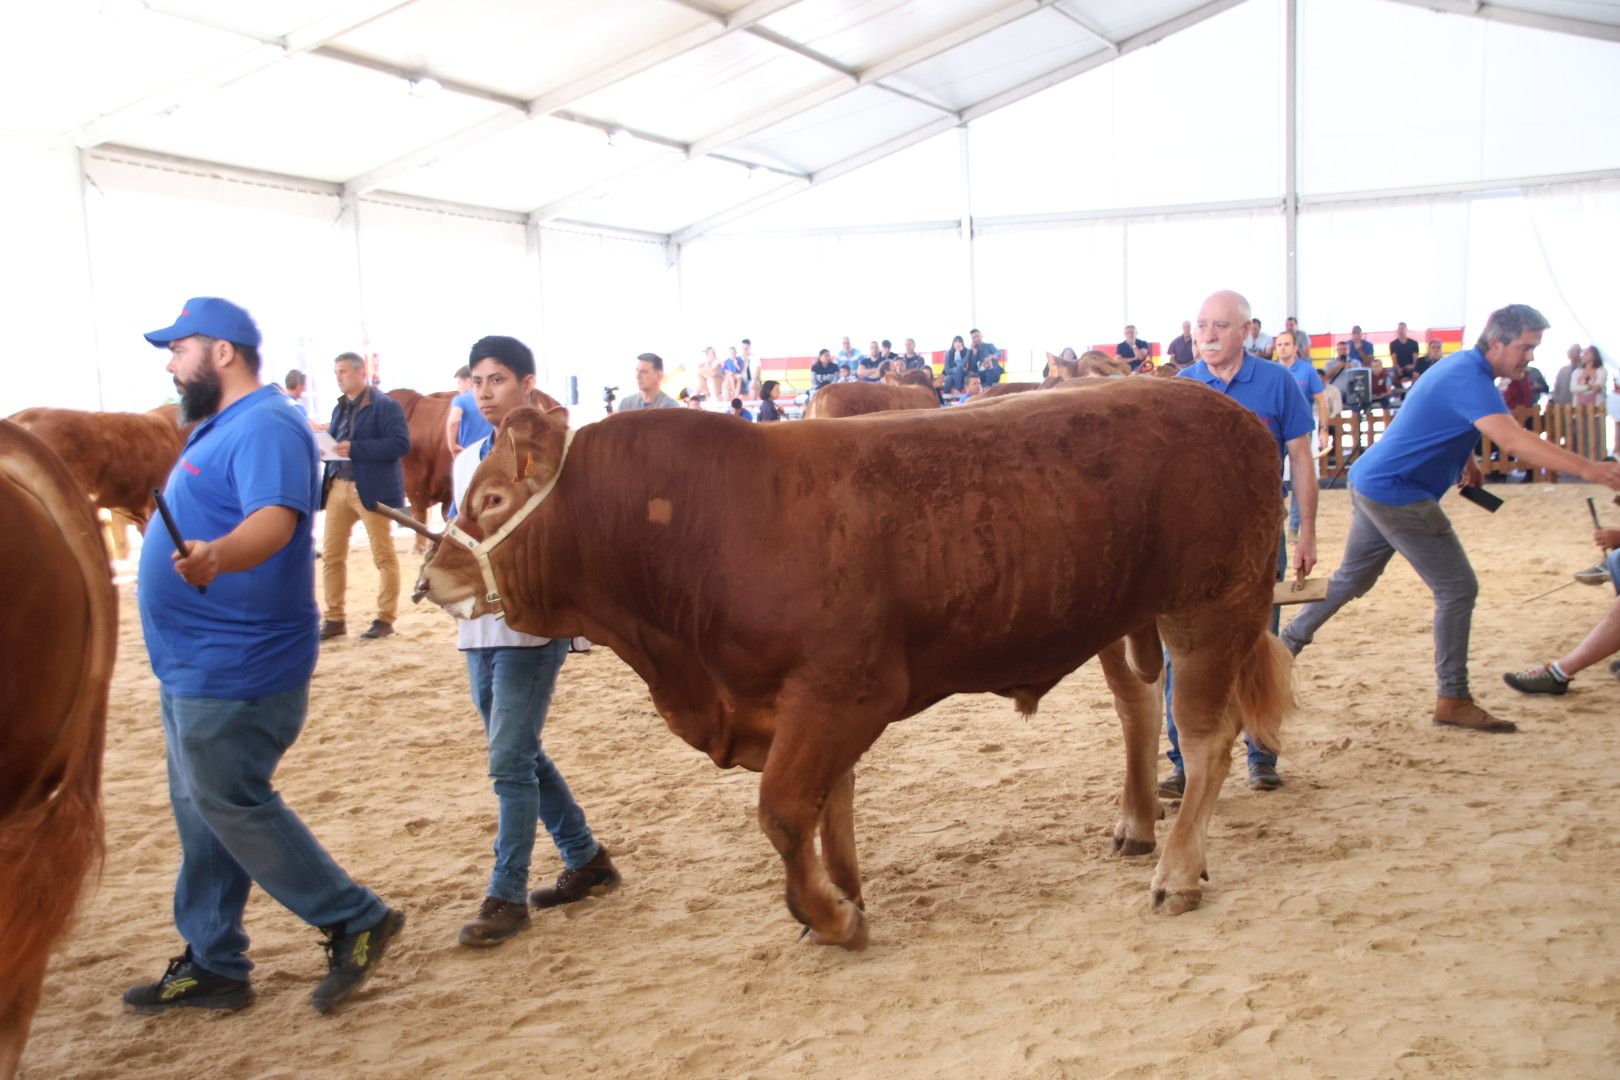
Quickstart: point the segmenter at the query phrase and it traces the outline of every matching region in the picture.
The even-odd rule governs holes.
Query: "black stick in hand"
[[[1586,501],[1590,513],[1595,531],[1602,528],[1600,521],[1595,508],[1595,500],[1591,497],[1587,497]]]
[[[152,494],[161,517],[177,551],[184,557],[188,552],[182,535],[161,491],[153,488]],[[207,590],[205,585],[196,585],[199,594],[205,595]]]

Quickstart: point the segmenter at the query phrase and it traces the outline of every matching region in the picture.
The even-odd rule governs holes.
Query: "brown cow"
[[[0,424],[0,564],[28,569],[9,576],[5,605],[0,605],[0,653],[10,677],[0,706],[0,944],[0,1078],[14,1075],[38,1001],[50,950],[69,923],[84,877],[101,853],[102,835],[99,789],[108,695],[117,639],[117,599],[93,511],[83,497],[83,484],[43,442],[12,423]]]
[[[1000,382],[991,386],[984,387],[977,399],[994,399],[1041,389],[1042,383],[1026,382]]]
[[[974,407],[761,427],[685,410],[617,416],[571,433],[562,407],[512,413],[471,484],[456,526],[428,558],[417,588],[460,618],[502,611],[513,628],[550,637],[585,635],[612,648],[647,682],[657,709],[675,733],[722,765],[762,771],[758,820],[786,864],[788,910],[820,941],[858,948],[867,940],[853,832],[853,766],[887,726],[956,693],[1003,693],[1027,716],[1056,683],[1099,652],[1126,735],[1126,780],[1113,845],[1124,855],[1151,852],[1160,811],[1154,774],[1162,716],[1160,639],[1176,664],[1174,703],[1186,765],[1187,793],[1150,886],[1154,907],[1176,915],[1199,904],[1206,829],[1240,726],[1272,748],[1288,697],[1289,654],[1268,631],[1280,510],[1275,442],[1250,411],[1196,384],[1122,379]],[[760,550],[770,553],[770,574],[742,579],[718,570]],[[692,459],[718,463],[726,477],[687,467]],[[1187,461],[1219,461],[1219,468],[1187,468]]]
[[[150,492],[162,488],[184,445],[186,431],[178,427],[178,405],[168,404],[144,413],[82,411],[42,407],[24,409],[8,419],[29,431],[59,456],[81,489],[98,508],[122,511],[144,527],[155,507]]]
[[[827,419],[849,417],[881,412],[936,409],[940,406],[934,391],[918,386],[863,382],[831,384],[820,389],[811,399],[804,412],[804,419]]]
[[[427,523],[429,509],[437,503],[446,517],[452,500],[451,474],[453,462],[446,436],[446,420],[454,393],[440,392],[424,395],[410,389],[394,389],[387,394],[401,406],[406,418],[410,439],[410,449],[402,461],[405,494],[413,516],[422,523]],[[418,536],[417,551],[423,550],[423,542]]]

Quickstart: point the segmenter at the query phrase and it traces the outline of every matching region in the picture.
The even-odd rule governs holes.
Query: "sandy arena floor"
[[[27,1079],[176,1077],[1160,1077],[1614,1076],[1620,1053],[1620,915],[1615,830],[1620,823],[1620,682],[1594,668],[1564,698],[1521,698],[1500,683],[1501,671],[1561,654],[1605,611],[1610,591],[1576,585],[1528,606],[1523,601],[1595,561],[1582,485],[1499,488],[1508,505],[1493,517],[1453,498],[1446,503],[1483,582],[1471,651],[1476,695],[1522,727],[1513,737],[1433,729],[1429,594],[1398,558],[1375,591],[1331,622],[1297,667],[1302,710],[1285,729],[1284,789],[1256,795],[1235,766],[1213,823],[1204,907],[1176,920],[1150,914],[1146,890],[1154,859],[1113,859],[1108,842],[1123,765],[1118,727],[1096,665],[1075,673],[1024,722],[1002,698],[956,698],[888,731],[858,769],[856,818],[873,944],[863,955],[802,944],[781,899],[781,863],[755,823],[756,776],[719,770],[668,732],[635,675],[603,647],[566,663],[544,740],[627,878],[618,892],[538,916],[531,931],[489,953],[459,948],[454,935],[482,898],[495,819],[480,730],[448,616],[408,609],[391,641],[340,640],[323,651],[306,731],[278,774],[283,793],[342,863],[410,917],[396,950],[344,1012],[321,1018],[307,1000],[324,967],[315,932],[256,890],[248,910],[259,1001],[240,1015],[132,1015],[118,1001],[126,985],[155,977],[181,946],[169,917],[177,847],[167,801],[156,685],[147,665],[131,586],[121,587],[121,646],[110,711],[106,777],[107,862],[52,970],[21,1071]],[[359,530],[350,575],[350,628],[364,627],[375,577]],[[1336,564],[1348,520],[1345,493],[1329,492],[1321,515],[1325,566]],[[558,869],[542,830],[536,883]]]

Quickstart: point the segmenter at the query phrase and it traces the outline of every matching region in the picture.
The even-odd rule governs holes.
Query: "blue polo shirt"
[[[466,447],[477,442],[493,432],[493,428],[481,413],[477,405],[475,391],[469,390],[456,395],[451,402],[453,406],[461,409],[462,413],[458,428],[457,442],[459,446]]]
[[[266,506],[286,506],[300,515],[294,535],[283,548],[254,569],[218,575],[202,596],[173,569],[174,543],[159,519],[145,533],[139,568],[138,603],[152,668],[164,688],[179,696],[242,700],[278,693],[309,682],[318,652],[318,610],[314,597],[312,522],[319,498],[317,449],[308,425],[275,388],[266,385],[195,427],[163,490],[184,539],[215,540],[231,532],[251,513]]]
[[[1200,359],[1190,367],[1178,373],[1176,377],[1196,379],[1247,408],[1263,421],[1277,443],[1279,451],[1279,469],[1286,452],[1286,444],[1293,439],[1313,432],[1314,422],[1310,407],[1293,376],[1279,365],[1245,353],[1243,363],[1229,383],[1225,383],[1210,371],[1206,361]]]
[[[1308,404],[1312,403],[1316,395],[1324,393],[1325,389],[1320,375],[1310,361],[1303,357],[1296,357],[1295,361],[1289,366],[1288,370],[1295,380],[1305,397]]]
[[[1404,505],[1439,498],[1457,481],[1479,435],[1474,422],[1486,416],[1509,413],[1501,393],[1496,389],[1493,373],[1483,354],[1476,347],[1453,354],[1436,363],[1415,383],[1383,436],[1361,455],[1349,470],[1350,483],[1358,493],[1383,504]]]

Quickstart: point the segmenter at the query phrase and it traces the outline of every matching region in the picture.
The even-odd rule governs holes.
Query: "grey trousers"
[[[1399,506],[1376,502],[1351,488],[1352,517],[1343,557],[1331,578],[1327,598],[1304,607],[1281,632],[1280,639],[1295,654],[1312,641],[1316,631],[1344,605],[1369,591],[1396,552],[1402,554],[1429,587],[1435,597],[1434,634],[1438,692],[1441,696],[1468,698],[1467,659],[1472,613],[1479,586],[1464,549],[1437,501],[1429,500]]]

